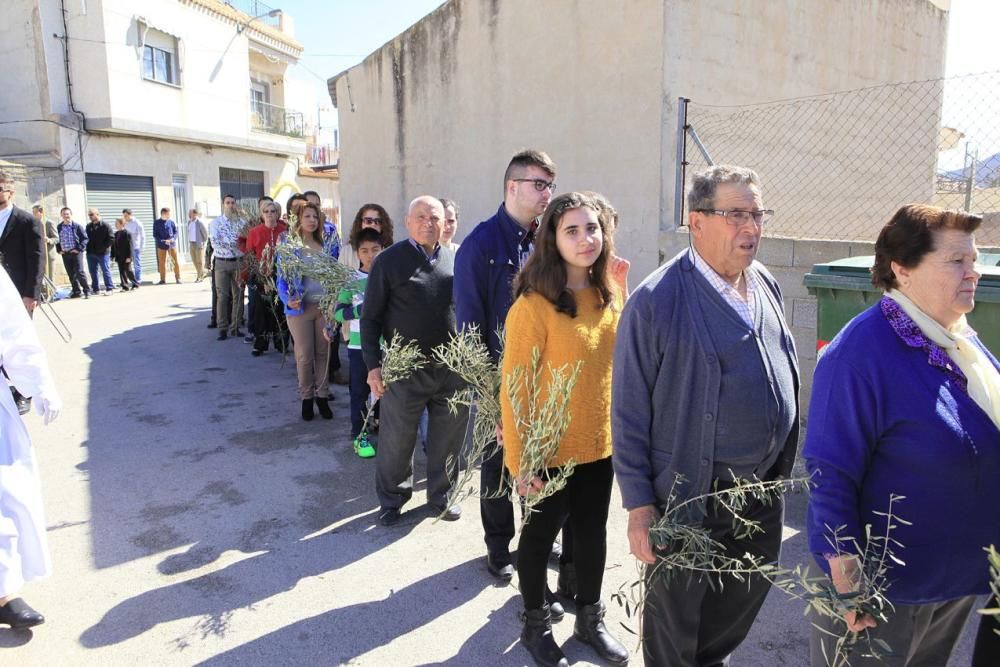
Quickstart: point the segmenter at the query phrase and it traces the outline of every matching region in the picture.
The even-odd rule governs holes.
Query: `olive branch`
[[[831,667],[847,667],[852,655],[880,659],[893,655],[893,650],[884,640],[874,637],[866,630],[856,633],[848,630],[845,614],[869,614],[880,623],[886,623],[893,606],[885,594],[889,587],[888,572],[892,564],[903,564],[892,550],[902,545],[890,535],[899,524],[911,525],[894,513],[893,505],[904,497],[890,494],[888,510],[873,513],[886,518],[886,525],[882,534],[874,534],[871,524],[866,525],[864,547],[859,546],[856,538],[842,535],[844,527],[828,528],[828,540],[835,557],[850,556],[858,560],[854,591],[839,593],[828,576],[812,576],[808,567],[800,564],[791,569],[767,562],[748,553],[739,558],[725,554],[723,546],[699,525],[691,525],[680,520],[691,505],[714,502],[732,513],[736,539],[745,539],[762,531],[758,523],[740,515],[752,499],[766,502],[780,494],[808,488],[809,479],[780,480],[769,482],[736,480],[732,488],[716,490],[677,503],[677,486],[684,480],[678,475],[669,494],[664,515],[650,527],[650,538],[657,560],[655,565],[641,565],[639,581],[625,583],[610,597],[625,609],[626,618],[641,617],[641,609],[647,602],[646,582],[657,576],[668,576],[672,571],[685,570],[706,576],[710,586],[722,585],[725,575],[744,583],[751,574],[760,576],[793,599],[806,602],[805,612],[832,620],[835,627],[842,624],[843,632],[832,632],[814,623],[814,627],[835,640],[831,651],[827,651],[826,642],[820,643],[824,658]],[[627,632],[637,634],[634,629],[622,623]]]
[[[551,465],[570,422],[569,400],[582,366],[582,361],[557,367],[546,364],[548,374],[547,383],[542,381],[543,369],[540,364],[540,352],[537,347],[533,349],[529,367],[515,366],[507,377],[507,395],[514,417],[514,427],[521,444],[519,471],[536,474],[543,482],[543,488],[522,498],[514,495],[522,504],[522,527],[529,519],[536,505],[564,488],[576,465],[572,459],[558,466]],[[543,402],[541,398],[543,383],[547,392]]]
[[[405,339],[396,331],[383,347],[381,367],[382,381],[386,391],[392,383],[404,380],[427,364],[429,360],[422,352],[415,341]],[[367,434],[370,422],[375,410],[378,400],[370,405],[361,428],[360,434]]]
[[[461,457],[449,456],[446,461],[448,476],[454,480],[445,506],[449,507],[479,492],[475,485],[475,462],[492,455],[499,447],[496,441],[495,430],[501,419],[500,394],[502,375],[499,364],[494,362],[476,325],[472,325],[451,336],[447,342],[434,348],[432,354],[434,359],[459,377],[467,385],[448,399],[449,411],[456,416],[462,408],[470,409],[469,418],[472,422],[472,438]],[[462,457],[468,464],[459,472]],[[498,337],[503,343],[503,330],[498,330]]]

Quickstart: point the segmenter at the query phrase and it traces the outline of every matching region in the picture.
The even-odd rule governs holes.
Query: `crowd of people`
[[[246,336],[253,356],[293,347],[302,419],[331,418],[329,386],[343,340],[347,345],[351,437],[358,456],[374,460],[374,491],[382,527],[399,523],[413,494],[413,451],[420,440],[426,449],[427,511],[450,522],[462,518],[462,507],[449,501],[456,479],[448,461],[460,458],[470,412],[447,403],[465,385],[456,372],[434,361],[390,382],[382,375],[386,342],[399,335],[427,354],[459,332],[475,329],[503,377],[495,445],[481,462],[480,507],[487,570],[501,582],[518,576],[523,608],[520,640],[538,666],[569,665],[551,629],[571,609],[575,615],[574,635],[610,664],[627,664],[630,654],[604,623],[603,578],[607,553],[606,527],[615,480],[627,513],[629,550],[646,567],[641,656],[647,665],[723,665],[747,636],[772,585],[757,573],[740,580],[677,568],[666,577],[655,565],[674,545],[655,547],[649,533],[671,504],[686,503],[685,521],[704,530],[724,556],[778,562],[783,528],[782,497],[752,497],[739,507],[710,498],[749,480],[772,481],[791,477],[800,438],[799,363],[779,283],[756,258],[768,218],[759,177],[750,168],[720,165],[695,173],[687,199],[690,246],[629,290],[629,262],[614,252],[618,215],[609,200],[592,191],[555,195],[556,165],[543,151],[526,150],[513,155],[503,176],[503,200],[497,212],[454,244],[459,209],[453,201],[425,194],[412,199],[405,215],[405,239],[397,240],[386,208],[372,202],[359,207],[344,245],[312,192],[293,196],[284,207],[262,197],[259,220],[244,220],[231,194],[207,229],[188,229],[192,244],[204,242],[213,289],[212,321],[219,341]],[[891,645],[895,655],[878,658],[890,665],[945,664],[977,596],[990,593],[985,547],[1000,544],[1000,510],[990,494],[1000,474],[1000,364],[967,324],[979,278],[975,237],[981,217],[924,205],[906,205],[884,226],[876,243],[872,282],[886,294],[841,331],[818,360],[802,454],[811,477],[806,535],[815,563],[845,600],[860,586],[867,536],[893,530],[885,593],[888,609],[853,609],[840,620],[817,616],[811,635],[811,664],[825,665],[837,636],[848,630]],[[94,210],[86,230],[64,208],[55,241],[78,294],[111,287],[106,252],[136,267],[136,244],[125,215],[111,234]],[[513,379],[534,362],[548,369],[579,367],[566,407],[570,419],[552,455],[540,465],[524,465],[525,438],[519,405],[548,400],[549,385],[533,395]],[[23,565],[0,556],[0,623],[26,628],[42,619],[15,594],[47,567],[42,543]],[[0,252],[27,314],[38,298],[39,265],[7,251],[14,213],[0,174]],[[340,259],[354,268],[354,281],[338,292],[333,317],[320,306],[326,286],[314,277],[284,269],[277,250],[285,242],[303,263]],[[997,617],[984,616],[977,636],[974,665],[1000,664]],[[517,535],[515,498],[539,494],[562,465],[575,465],[564,486],[543,496]],[[176,228],[165,209],[154,227],[162,283],[168,258],[176,259]],[[58,397],[44,372],[22,382],[14,372],[14,386],[40,397],[44,412],[58,410]],[[0,363],[17,371],[7,332],[0,327]],[[373,399],[379,405],[377,438],[364,429]],[[547,562],[560,563],[555,592],[548,583]],[[30,534],[35,516],[12,516]],[[851,664],[875,664],[875,658],[851,655]],[[896,496],[905,496],[905,509],[889,511]],[[83,273],[80,254],[87,254],[91,284]],[[19,548],[0,539],[0,552]],[[17,325],[31,326],[21,311]]]

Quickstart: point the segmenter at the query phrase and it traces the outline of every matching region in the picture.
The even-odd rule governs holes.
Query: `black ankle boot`
[[[523,617],[524,623],[521,635],[521,642],[530,653],[539,667],[568,667],[569,663],[562,651],[552,636],[550,610],[548,605],[544,605],[541,609],[526,610]]]
[[[313,399],[309,398],[310,399],[303,399],[302,404],[301,415],[303,420],[307,421],[311,421],[314,417],[313,406]]]
[[[565,613],[565,609],[555,594],[546,585],[545,596],[545,602],[549,607],[550,611],[551,623],[559,623],[564,617]]]
[[[316,405],[322,418],[328,420],[333,418],[333,414],[329,406],[329,399],[317,397],[315,400]]]
[[[592,605],[577,605],[574,635],[579,640],[592,646],[603,659],[614,664],[625,665],[629,659],[629,651],[609,633],[603,621],[606,609],[604,603],[600,601]]]
[[[572,563],[561,563],[559,567],[559,572],[556,593],[563,601],[573,603],[576,595],[576,578],[575,565]]]

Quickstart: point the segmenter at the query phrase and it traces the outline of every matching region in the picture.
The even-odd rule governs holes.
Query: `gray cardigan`
[[[709,491],[713,477],[715,437],[722,374],[715,348],[696,296],[699,290],[696,281],[705,281],[684,251],[646,278],[628,300],[619,325],[613,363],[612,400],[613,464],[626,510],[645,505],[664,505],[677,473],[686,481],[678,489],[682,500]],[[794,462],[799,434],[797,408],[793,425],[774,465],[762,477],[767,480],[790,474]],[[754,261],[749,269],[762,287],[761,296],[772,301],[780,314],[782,305],[779,284],[759,262]],[[790,351],[794,380],[794,403],[798,403],[799,377],[792,336],[784,326],[785,348]],[[697,519],[704,513],[699,507],[690,518]]]

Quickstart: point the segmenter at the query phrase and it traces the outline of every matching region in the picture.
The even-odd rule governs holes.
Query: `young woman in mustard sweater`
[[[545,485],[539,470],[520,470],[521,444],[507,390],[513,368],[529,369],[534,348],[540,351],[540,368],[557,367],[583,362],[568,404],[570,423],[549,466],[556,467],[572,459],[577,464],[565,487],[539,503],[522,530],[518,547],[518,571],[525,612],[521,640],[540,666],[568,665],[566,658],[552,636],[550,610],[545,601],[547,562],[553,540],[565,521],[571,522],[577,582],[575,637],[593,646],[603,659],[616,664],[626,663],[630,654],[607,630],[603,621],[605,611],[601,591],[606,554],[606,528],[612,485],[610,408],[612,352],[623,299],[620,289],[609,279],[608,265],[613,251],[606,220],[592,198],[575,192],[553,198],[543,216],[535,240],[535,250],[514,282],[515,300],[506,319],[506,341],[503,359],[502,430],[505,462],[522,497],[538,492]],[[544,402],[546,393],[543,385],[539,401]]]

